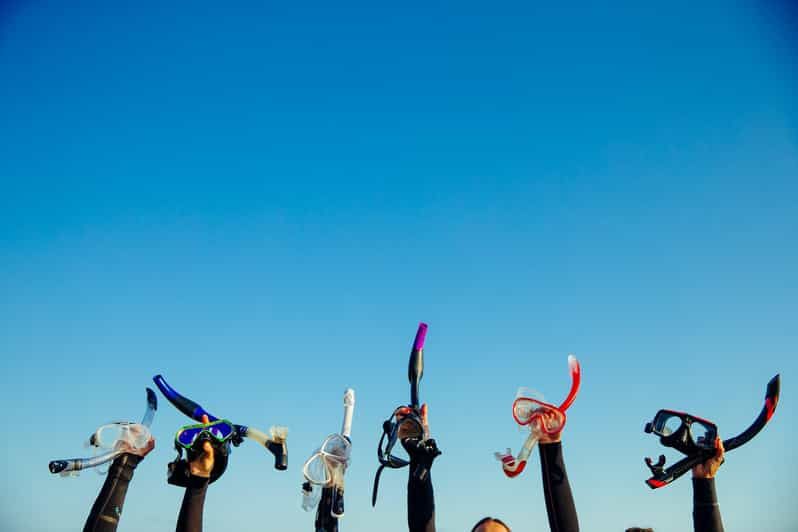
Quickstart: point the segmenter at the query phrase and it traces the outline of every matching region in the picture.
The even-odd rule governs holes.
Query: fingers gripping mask
[[[189,480],[191,476],[189,464],[203,455],[205,442],[210,443],[214,457],[214,465],[210,475],[210,483],[215,482],[225,471],[227,467],[232,441],[236,433],[234,424],[226,420],[217,420],[207,424],[196,424],[183,427],[177,433],[175,437],[175,447],[178,452],[177,458],[168,465],[168,483],[186,488],[189,484]],[[184,450],[187,458],[182,458]]]

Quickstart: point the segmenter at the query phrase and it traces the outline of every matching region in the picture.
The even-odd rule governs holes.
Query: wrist
[[[538,440],[539,445],[548,445],[556,443],[561,443],[561,435],[558,434],[556,437],[546,437],[548,438]]]

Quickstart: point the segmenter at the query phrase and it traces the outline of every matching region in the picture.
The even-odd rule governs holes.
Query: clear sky
[[[50,476],[47,461],[86,453],[80,443],[102,422],[140,417],[151,376],[159,372],[214,413],[262,428],[279,422],[290,426],[288,473],[273,471],[270,456],[249,442],[236,450],[227,473],[208,493],[205,530],[312,530],[312,516],[300,511],[300,465],[326,435],[339,429],[343,388],[358,391],[344,531],[404,530],[406,472],[385,472],[376,509],[369,502],[381,421],[407,397],[406,363],[416,324],[428,321],[427,369],[421,397],[430,404],[432,429],[444,452],[433,468],[439,532],[465,531],[484,514],[499,516],[520,532],[547,530],[537,455],[522,478],[505,479],[491,453],[522,442],[509,410],[517,386],[531,386],[556,402],[568,389],[566,354],[578,354],[585,379],[563,435],[566,460],[583,530],[609,532],[640,524],[665,532],[691,529],[691,491],[688,477],[654,493],[646,487],[643,457],[664,450],[642,427],[659,408],[674,407],[714,420],[726,436],[747,426],[760,409],[767,380],[782,373],[783,400],[771,425],[750,444],[728,455],[717,484],[727,530],[795,531],[798,527],[795,383],[798,333],[798,52],[795,11],[775,2],[669,3],[667,11],[640,6],[544,8],[527,1],[496,5],[483,2],[254,2],[233,7],[218,3],[4,1],[0,5],[0,387],[7,431],[0,455],[0,523],[5,530],[75,530],[81,527],[103,479],[90,471],[73,480]],[[119,531],[173,529],[182,493],[164,482],[174,431],[188,421],[163,400],[153,426],[158,448],[137,468]]]

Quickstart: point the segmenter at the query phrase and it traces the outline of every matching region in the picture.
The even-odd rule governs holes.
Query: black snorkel
[[[658,434],[662,444],[680,451],[687,456],[669,467],[664,467],[666,459],[663,454],[655,464],[651,458],[644,459],[653,476],[645,481],[653,490],[669,484],[695,467],[715,455],[714,440],[717,434],[717,427],[712,423],[692,415],[660,409],[652,422],[646,424],[644,432]],[[724,440],[723,445],[726,453],[745,444],[760,432],[771,419],[778,403],[780,390],[780,375],[776,375],[768,382],[764,405],[758,416],[748,428],[737,436]],[[662,419],[669,417],[680,417],[682,424],[674,431],[662,430]],[[695,438],[690,427],[697,423],[706,436],[705,438]]]
[[[374,483],[372,495],[372,507],[376,504],[379,482],[383,468],[399,469],[411,465],[408,460],[395,456],[392,452],[399,438],[399,428],[406,423],[411,423],[416,426],[419,437],[406,438],[403,445],[427,457],[425,461],[419,462],[413,472],[414,477],[420,480],[424,479],[428,473],[429,466],[424,463],[428,461],[431,465],[432,460],[441,453],[436,446],[435,440],[429,439],[422,419],[419,395],[420,382],[423,376],[424,363],[423,350],[428,326],[423,322],[419,324],[411,352],[408,367],[408,379],[410,383],[410,404],[406,406],[401,406],[394,410],[390,417],[384,421],[382,427],[383,433],[378,443],[377,454],[380,465],[376,473]],[[400,409],[409,408],[409,412],[399,421],[396,416]]]

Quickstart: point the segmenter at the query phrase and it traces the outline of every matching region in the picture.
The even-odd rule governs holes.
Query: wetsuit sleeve
[[[723,532],[724,528],[722,522],[715,487],[714,479],[709,479],[693,478],[693,519],[695,532]]]
[[[209,483],[209,479],[195,476],[189,476],[188,481],[188,485],[185,492],[177,522],[176,532],[201,532],[203,524],[203,513],[205,497],[207,489]]]
[[[333,488],[323,488],[321,497],[317,511],[315,523],[315,528],[316,532],[338,532],[338,519],[331,515]]]
[[[117,529],[129,483],[133,476],[134,470],[142,457],[131,454],[123,454],[114,460],[109,470],[102,488],[93,505],[84,527],[84,532],[113,532]]]
[[[409,474],[407,495],[408,515],[408,522],[409,532],[435,532],[434,507],[434,495],[431,477],[431,473],[429,469],[423,479],[418,479],[414,473],[416,466],[412,461],[409,468]]]
[[[545,500],[551,532],[579,532],[579,526],[573,497],[565,468],[562,451],[562,446],[560,442],[539,445],[539,449],[541,460],[542,476]]]

